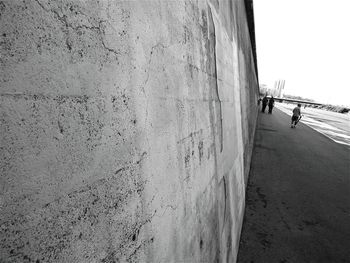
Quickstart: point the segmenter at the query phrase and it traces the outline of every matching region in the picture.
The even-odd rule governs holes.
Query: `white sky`
[[[254,10],[259,80],[260,84],[267,84],[270,88],[274,87],[274,82],[279,79],[286,79],[284,93],[314,99],[321,102],[342,105],[350,105],[350,10],[350,0],[254,0]]]

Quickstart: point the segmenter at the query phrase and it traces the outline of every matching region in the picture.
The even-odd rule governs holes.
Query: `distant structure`
[[[268,93],[268,89],[266,84],[260,84],[259,86],[259,90],[260,96],[263,96]]]
[[[260,92],[260,95],[266,95],[264,94],[270,95],[276,97],[282,98],[284,93],[285,80],[277,80],[279,81],[275,81],[274,86],[273,88],[267,88],[269,87],[265,84],[261,84],[259,88]]]
[[[285,80],[277,80],[279,81],[275,81],[274,91],[273,92],[273,96],[278,97],[283,97],[285,82]]]

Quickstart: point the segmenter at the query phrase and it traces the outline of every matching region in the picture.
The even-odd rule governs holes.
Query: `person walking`
[[[264,114],[268,101],[267,95],[266,94],[262,100],[262,111]]]
[[[274,99],[272,95],[270,99],[269,98],[268,107],[269,107],[268,112],[270,114],[272,114],[272,110],[274,106]]]
[[[259,106],[262,100],[260,97],[258,100],[258,106]]]
[[[293,110],[293,114],[291,120],[291,128],[295,128],[297,123],[298,123],[301,118],[301,112],[300,107],[301,109],[301,104],[298,104]]]

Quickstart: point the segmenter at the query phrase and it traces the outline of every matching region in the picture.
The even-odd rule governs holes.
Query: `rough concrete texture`
[[[184,1],[138,1],[8,0],[0,2],[0,51],[1,119],[0,262],[235,262],[244,206],[245,178],[248,170],[256,117],[257,81],[245,10],[244,1]]]

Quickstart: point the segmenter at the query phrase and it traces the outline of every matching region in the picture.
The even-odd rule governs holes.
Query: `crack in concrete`
[[[137,242],[137,237],[142,227],[148,223],[150,223],[155,215],[156,215],[157,210],[154,210],[153,214],[151,215],[146,219],[142,221],[135,224],[134,231],[129,235],[125,237],[129,239],[131,238],[133,242]],[[148,242],[151,241],[152,243],[154,238],[149,239],[151,240],[142,240],[140,244],[136,247],[132,253],[127,256],[127,262],[130,262],[132,258],[138,251],[138,250]],[[126,244],[129,242],[123,242],[125,243],[121,244],[120,248],[123,248],[128,245]]]
[[[66,15],[60,16],[60,14],[56,11],[52,9],[47,9],[39,0],[35,0],[35,1],[44,11],[53,13],[56,18],[64,24],[67,28],[72,26],[68,23],[66,18],[68,17]]]
[[[163,217],[166,212],[168,209],[169,208],[172,210],[176,210],[178,206],[170,205],[166,205],[164,209],[162,214],[160,215],[156,215],[159,217]]]
[[[150,66],[152,61],[153,53],[155,49],[160,47],[164,49],[169,48],[169,46],[167,46],[160,42],[157,43],[157,44],[151,47],[150,56],[147,64],[148,66],[147,76],[145,81],[144,82],[143,86],[145,86],[147,83],[148,82],[150,73],[149,74],[150,68]]]
[[[214,80],[210,80],[210,85],[213,89],[210,93],[210,101],[209,106],[210,112],[214,115],[210,118],[213,126],[212,129],[213,134],[218,133],[219,137],[220,148],[220,152],[224,151],[223,150],[223,122],[222,103],[219,96],[218,80],[217,75],[217,68],[216,47],[217,43],[216,42],[216,36],[215,25],[211,8],[208,4],[208,37],[207,41],[208,55],[207,53],[208,58],[207,71],[211,73],[208,75],[214,78]],[[216,140],[214,136],[214,142]],[[216,105],[218,102],[218,106]],[[214,105],[211,104],[214,103]]]
[[[74,30],[84,29],[89,30],[94,30],[98,31],[103,48],[109,52],[114,54],[117,58],[120,54],[118,51],[106,45],[103,35],[105,35],[105,31],[103,27],[103,23],[108,23],[108,21],[102,20],[98,21],[98,26],[90,25],[91,26],[87,25],[82,24],[82,25],[75,26],[71,24],[67,21],[67,17],[66,15],[62,15],[62,16],[56,11],[55,10],[46,8],[39,0],[35,0],[36,2],[44,11],[53,13],[57,20],[59,20],[66,28],[70,28]],[[65,29],[65,33],[67,37],[66,44],[68,49],[71,50],[72,48],[71,44],[69,43],[68,38],[69,32]],[[78,12],[82,14],[88,18],[90,18],[88,16],[80,11]],[[111,27],[114,29],[112,25]]]
[[[143,152],[141,155],[139,160],[135,162],[137,163],[135,164],[140,164],[146,157],[147,156],[147,152]]]
[[[152,200],[147,203],[147,207],[153,202],[156,196],[156,195],[155,193],[151,199]]]
[[[117,58],[119,57],[117,56],[121,54],[116,50],[107,46],[104,41],[104,39],[102,35],[101,34],[101,27],[103,23],[109,23],[106,21],[101,20],[99,23],[99,27],[98,27],[100,38],[101,36],[101,41],[102,45],[104,48],[105,49],[112,53],[114,53]],[[104,35],[105,35],[105,32],[103,28],[102,30]],[[111,27],[114,29],[112,25]]]
[[[222,102],[220,98],[220,95],[218,86],[217,67],[216,48],[216,35],[215,28],[215,24],[213,21],[213,30],[214,38],[213,43],[214,41],[214,55],[213,53],[214,59],[214,70],[215,86],[216,96],[219,102],[219,106],[220,124],[220,152],[224,151],[223,150],[223,119],[222,106]]]
[[[223,225],[225,225],[226,219],[226,211],[227,207],[226,209],[227,203],[227,190],[225,176],[223,177],[224,191],[225,198],[224,207],[224,221]],[[224,230],[224,227],[223,228]]]
[[[115,171],[115,175],[121,172],[126,170],[128,167],[122,167],[120,168]]]

